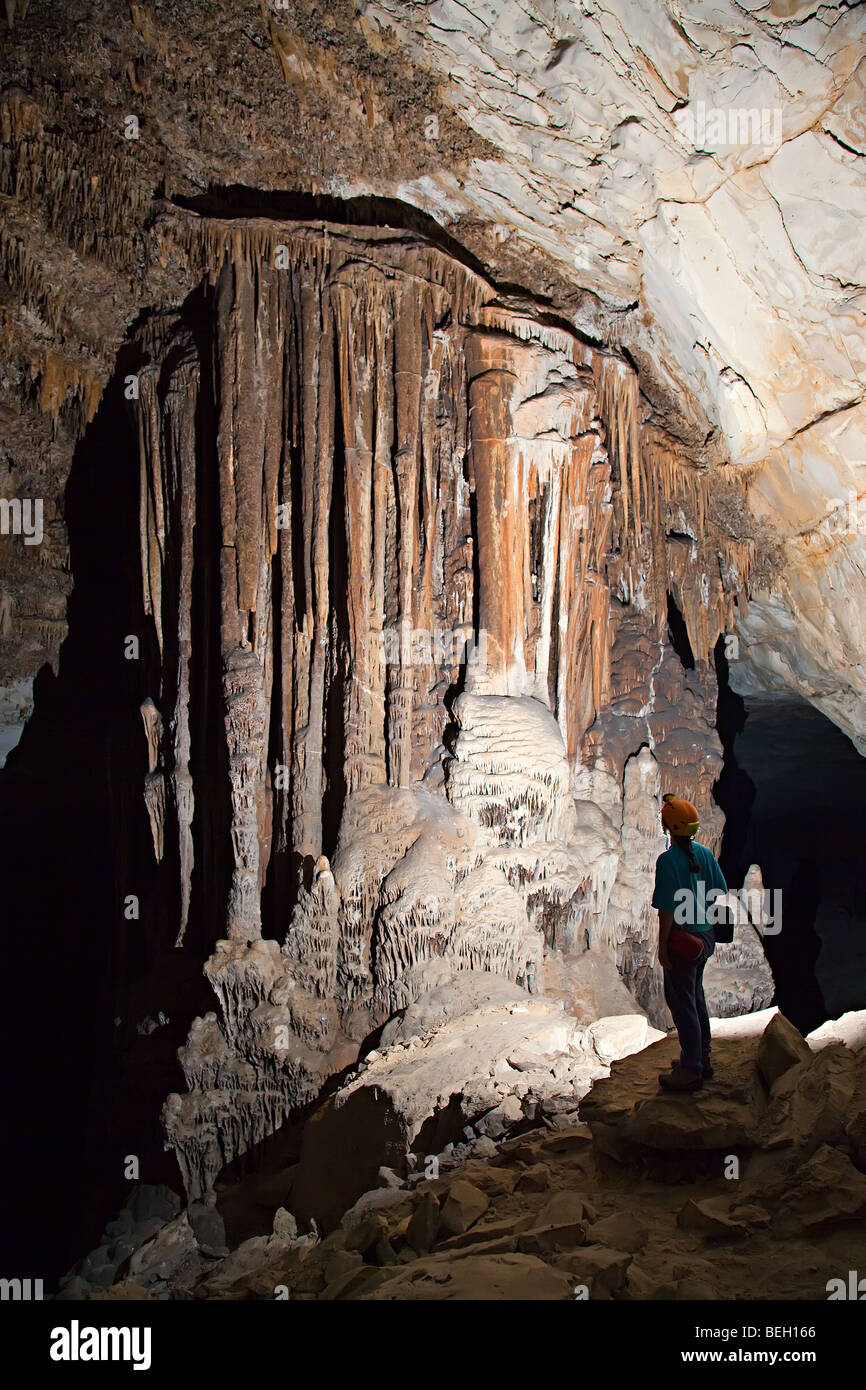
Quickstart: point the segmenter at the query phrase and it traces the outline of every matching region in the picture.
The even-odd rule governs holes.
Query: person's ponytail
[[[678,835],[673,837],[686,855],[689,865],[690,873],[697,874],[700,870],[700,865],[695,855],[691,837],[687,836]]]

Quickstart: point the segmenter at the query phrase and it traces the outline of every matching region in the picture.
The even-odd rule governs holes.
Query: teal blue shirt
[[[655,885],[651,904],[655,909],[673,912],[675,924],[691,931],[704,931],[715,925],[712,906],[717,896],[728,892],[726,881],[714,856],[706,847],[693,841],[693,851],[699,865],[698,873],[691,872],[686,853],[675,843],[660,855],[656,863]]]

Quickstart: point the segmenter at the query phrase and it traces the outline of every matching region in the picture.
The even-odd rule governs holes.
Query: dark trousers
[[[716,947],[712,929],[699,933],[706,941],[704,954],[694,963],[676,955],[671,955],[672,967],[664,970],[664,995],[678,1033],[681,1050],[681,1065],[697,1071],[701,1070],[703,1058],[709,1056],[711,1047],[710,1026],[703,986],[703,974],[705,966]]]

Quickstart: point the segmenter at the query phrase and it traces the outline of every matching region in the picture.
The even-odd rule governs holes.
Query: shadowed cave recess
[[[764,947],[774,975],[778,1007],[805,1034],[829,1019],[864,1007],[863,864],[859,850],[860,820],[866,794],[866,770],[861,756],[838,728],[805,701],[780,694],[753,693],[738,698],[726,682],[720,694],[720,726],[730,754],[715,794],[727,817],[720,860],[730,882],[741,884],[750,864],[760,864],[770,912],[778,905],[778,929],[764,935]]]
[[[231,1181],[253,1170],[264,1187],[298,1157],[304,1117],[401,1011],[465,971],[493,973],[534,995],[554,995],[576,1019],[644,1010],[654,1026],[669,1027],[654,959],[651,890],[661,790],[687,790],[701,810],[704,842],[720,851],[732,887],[766,860],[772,888],[793,870],[789,846],[815,809],[814,787],[792,798],[802,768],[769,757],[767,738],[749,739],[752,718],[784,740],[791,706],[742,702],[730,688],[722,641],[744,599],[751,547],[707,522],[708,478],[646,408],[631,364],[536,316],[415,230],[236,216],[234,208],[215,218],[174,210],[162,234],[204,277],[178,311],[142,314],[76,454],[65,498],[74,585],[57,673],[39,675],[33,715],[1,778],[8,901],[39,928],[12,945],[24,972],[55,942],[64,968],[51,977],[37,1053],[57,1092],[44,1139],[67,1127],[79,1136],[67,1181],[77,1210],[62,1239],[46,1219],[39,1256],[61,1274],[123,1199],[117,1155],[136,1154],[152,1180],[177,1186],[176,1158],[190,1199],[208,1204],[221,1173],[225,1219],[232,1225]],[[827,1016],[814,966],[814,923],[805,921],[795,943],[768,954],[795,1021],[812,1028]],[[769,1004],[773,988],[753,928],[750,949],[726,948],[739,985],[720,975],[714,999],[720,1015]],[[829,803],[838,779],[855,794],[859,758],[854,751],[821,768]],[[836,883],[830,913],[856,913],[856,872]],[[48,840],[64,851],[46,876],[36,850]],[[450,653],[425,638],[457,633]],[[850,987],[843,1007],[864,1004]],[[238,1230],[259,1229],[247,1211]]]

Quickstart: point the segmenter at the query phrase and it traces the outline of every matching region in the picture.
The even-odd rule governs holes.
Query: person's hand
[[[674,917],[672,912],[659,909],[658,955],[659,962],[664,970],[672,970],[672,963],[669,951],[669,934],[674,925]]]

